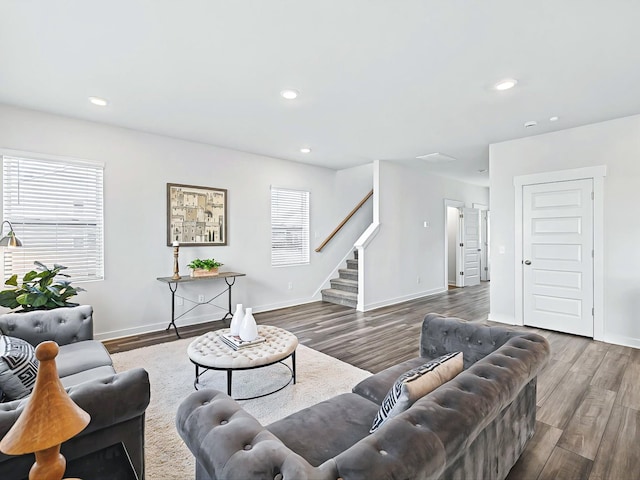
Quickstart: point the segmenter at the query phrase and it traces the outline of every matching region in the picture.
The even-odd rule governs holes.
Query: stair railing
[[[372,197],[373,193],[373,188],[372,190],[365,195],[365,196],[343,220],[315,250],[315,252],[320,252],[333,238],[341,229],[361,207],[365,204],[368,199]]]

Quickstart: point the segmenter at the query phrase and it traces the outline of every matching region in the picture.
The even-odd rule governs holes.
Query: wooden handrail
[[[373,194],[373,188],[344,219],[329,235],[321,244],[320,246],[315,249],[316,252],[320,252],[338,232],[350,219],[365,203]]]

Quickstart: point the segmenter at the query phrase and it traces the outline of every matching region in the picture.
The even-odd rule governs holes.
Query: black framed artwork
[[[167,246],[179,244],[181,246],[206,246],[227,245],[227,208],[228,198],[227,189],[179,184],[167,183]]]

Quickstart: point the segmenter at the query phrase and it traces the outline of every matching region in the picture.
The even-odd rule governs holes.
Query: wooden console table
[[[172,295],[171,304],[171,320],[165,331],[168,331],[172,325],[178,338],[181,338],[177,326],[175,322],[180,318],[199,306],[207,304],[218,306],[210,303],[228,291],[228,307],[224,317],[220,320],[225,320],[233,316],[231,295],[232,291],[232,287],[235,283],[236,277],[247,276],[243,273],[229,272],[220,272],[217,276],[195,277],[185,276],[175,280],[171,277],[158,277],[157,280],[168,284],[170,290]],[[179,297],[195,304],[190,308],[176,317],[175,312],[175,305],[176,293],[179,284],[183,283],[215,280],[223,278],[227,286],[224,290],[217,294],[213,297],[203,302],[195,302],[184,297]]]

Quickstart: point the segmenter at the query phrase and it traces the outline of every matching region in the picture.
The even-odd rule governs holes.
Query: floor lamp
[[[66,461],[60,453],[60,445],[80,432],[89,424],[90,415],[76,405],[66,392],[59,379],[55,361],[60,348],[54,341],[46,341],[38,345],[35,351],[39,364],[35,385],[24,409],[15,423],[0,443],[0,451],[9,455],[18,455],[34,453],[36,460],[29,473],[29,480],[62,480],[66,466]]]

